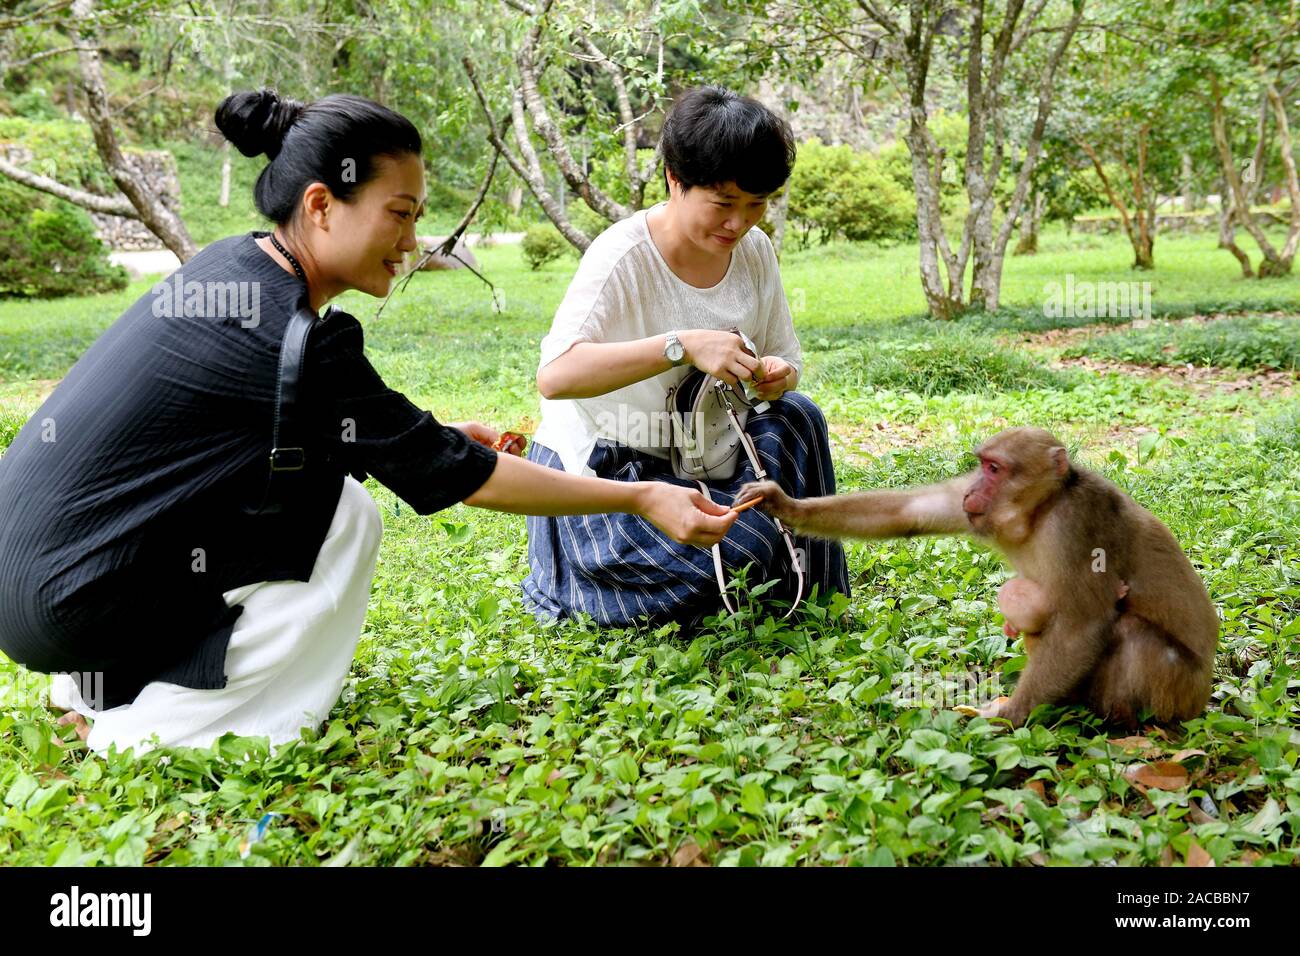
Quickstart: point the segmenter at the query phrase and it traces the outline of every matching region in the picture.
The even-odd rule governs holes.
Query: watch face
[[[675,362],[681,361],[684,355],[684,348],[681,342],[675,337],[669,338],[665,347],[665,355],[670,361]]]

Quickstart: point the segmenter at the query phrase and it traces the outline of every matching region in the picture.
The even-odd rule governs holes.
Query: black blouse
[[[242,606],[226,607],[222,592],[260,581],[308,580],[340,497],[344,473],[374,476],[421,514],[429,514],[471,496],[492,474],[497,454],[438,421],[385,384],[363,353],[363,331],[355,317],[333,310],[311,332],[302,383],[302,405],[308,424],[307,465],[281,514],[250,516],[244,506],[258,503],[266,485],[279,351],[287,320],[306,296],[305,286],[258,248],[251,233],[214,242],[139,299],[90,347],[0,457],[0,650],[32,670],[103,674],[103,708],[129,702],[153,679],[204,689],[224,687],[226,646]]]

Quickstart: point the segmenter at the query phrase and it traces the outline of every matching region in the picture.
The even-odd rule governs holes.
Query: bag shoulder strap
[[[272,446],[269,458],[269,475],[261,504],[255,507],[245,507],[245,511],[251,514],[272,514],[282,512],[294,474],[303,471],[307,462],[301,404],[301,394],[305,368],[307,344],[312,329],[321,319],[306,305],[299,307],[286,324],[279,357],[273,416]]]

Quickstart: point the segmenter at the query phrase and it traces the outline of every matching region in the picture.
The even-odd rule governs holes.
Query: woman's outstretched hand
[[[453,423],[449,426],[462,432],[471,439],[489,447],[494,447],[500,436],[498,432],[485,424],[475,421]]]
[[[708,547],[721,541],[736,520],[737,514],[725,506],[714,503],[697,490],[657,481],[640,482],[641,506],[639,513],[679,543]]]

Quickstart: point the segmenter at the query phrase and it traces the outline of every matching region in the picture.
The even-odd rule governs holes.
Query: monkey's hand
[[[762,497],[763,501],[758,507],[766,513],[793,527],[798,525],[802,510],[799,501],[788,496],[777,483],[769,481],[746,483],[737,494],[733,505],[737,506],[753,498]]]
[[[952,709],[957,712],[969,717],[983,717],[987,719],[999,718],[1004,716],[1005,705],[1009,703],[1010,698],[1006,696],[1000,696],[985,706],[978,708],[967,705],[960,705]]]

